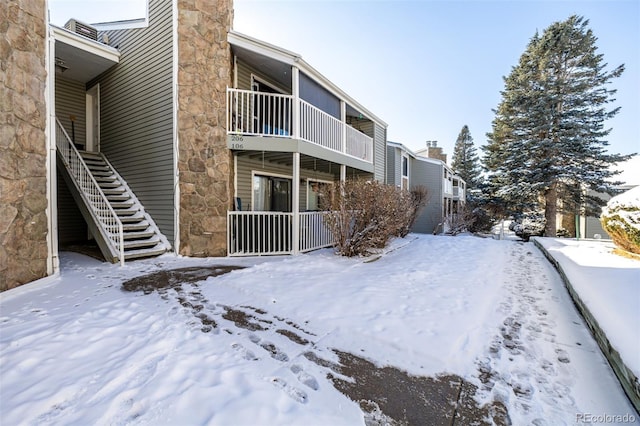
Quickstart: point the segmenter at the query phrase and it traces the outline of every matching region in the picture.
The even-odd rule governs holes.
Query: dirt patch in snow
[[[178,288],[184,283],[192,283],[205,280],[210,277],[213,277],[225,274],[234,270],[243,269],[243,267],[235,266],[214,266],[210,267],[188,267],[170,270],[163,270],[146,275],[137,277],[124,282],[122,286],[123,290],[132,292],[137,291],[141,291],[145,294],[149,294],[156,290],[162,295],[168,288]]]
[[[123,291],[150,293],[157,291],[162,298],[168,301],[175,300],[194,317],[192,323],[205,333],[218,333],[220,329],[230,334],[242,335],[249,331],[247,344],[235,343],[230,347],[240,353],[246,361],[256,361],[260,359],[248,346],[252,344],[264,351],[272,358],[285,364],[292,358],[280,348],[282,343],[262,339],[279,335],[298,345],[308,348],[303,353],[304,358],[326,369],[326,377],[336,389],[358,404],[363,412],[366,426],[391,425],[446,425],[488,424],[509,425],[510,421],[505,406],[499,402],[481,406],[473,399],[478,388],[457,375],[445,374],[434,377],[413,376],[404,371],[392,366],[379,367],[371,361],[350,353],[325,347],[337,355],[339,362],[330,361],[318,356],[313,350],[319,348],[313,341],[316,334],[307,330],[293,321],[270,314],[264,310],[247,305],[234,307],[218,303],[210,303],[200,291],[200,286],[207,278],[221,275],[242,268],[235,266],[217,266],[213,267],[191,267],[157,272],[126,281],[122,286]],[[303,365],[293,364],[289,369],[307,390],[291,385],[282,377],[271,377],[272,383],[300,403],[306,403],[309,397],[307,391],[317,391],[319,387],[317,379],[304,371]],[[515,322],[504,322],[503,339],[516,342],[520,324]]]
[[[510,423],[505,406],[498,402],[480,407],[473,397],[478,388],[457,375],[445,374],[434,377],[413,376],[402,370],[391,366],[379,367],[369,360],[344,351],[332,350],[340,358],[338,363],[319,358],[314,352],[308,351],[303,355],[311,361],[332,371],[327,376],[336,388],[352,400],[358,403],[365,414],[365,422],[366,426],[389,425],[424,425],[426,420],[431,425],[466,425],[470,424],[483,425],[506,425]]]

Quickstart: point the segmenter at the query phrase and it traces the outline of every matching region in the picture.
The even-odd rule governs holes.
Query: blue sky
[[[552,23],[577,14],[589,19],[591,28],[598,39],[597,46],[609,69],[624,63],[627,71],[611,85],[618,90],[615,106],[622,106],[621,112],[606,124],[613,129],[609,137],[611,152],[627,154],[640,151],[640,4],[637,0],[583,1],[428,1],[354,0],[330,1],[234,0],[235,30],[298,53],[309,63],[388,124],[388,138],[415,150],[424,147],[426,140],[435,140],[451,155],[456,138],[463,125],[467,123],[477,147],[484,144],[494,115],[491,110],[498,105],[503,84],[502,77],[508,75],[537,29],[541,32]],[[94,0],[90,3],[71,0],[49,0],[52,22],[62,24],[70,17],[92,22],[135,17],[144,12],[144,0]],[[87,16],[80,14],[91,3]]]

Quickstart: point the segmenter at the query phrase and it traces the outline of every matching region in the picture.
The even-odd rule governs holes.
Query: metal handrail
[[[80,188],[83,196],[90,204],[93,212],[97,217],[102,227],[106,232],[109,240],[113,243],[115,249],[119,252],[120,264],[124,266],[124,234],[123,225],[115,212],[81,156],[57,117],[56,118],[56,145],[64,163],[67,168]]]

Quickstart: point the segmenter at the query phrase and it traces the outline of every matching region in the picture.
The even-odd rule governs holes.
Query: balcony
[[[373,139],[355,128],[303,100],[290,95],[286,95],[227,88],[227,132],[230,137],[230,149],[239,149],[242,145],[236,144],[242,136],[263,137],[286,140],[300,140],[334,152],[346,155],[371,164],[373,163]]]

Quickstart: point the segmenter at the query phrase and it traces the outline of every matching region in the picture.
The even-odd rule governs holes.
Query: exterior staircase
[[[124,181],[108,162],[102,153],[93,153],[80,151],[81,156],[116,214],[122,223],[124,239],[124,260],[161,255],[168,250],[166,240],[162,235],[153,221]]]
[[[57,137],[59,168],[81,212],[105,259],[114,263],[137,258],[156,256],[164,253],[170,249],[170,244],[128,186],[126,182],[117,172],[102,153],[79,151],[70,143],[63,144],[59,139],[64,136],[69,137],[59,125]]]

